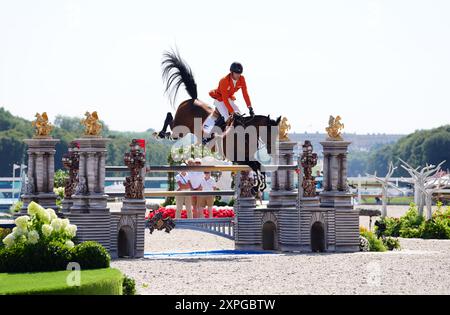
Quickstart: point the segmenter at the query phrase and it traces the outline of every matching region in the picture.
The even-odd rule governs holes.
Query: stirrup
[[[202,145],[205,145],[209,142],[214,138],[214,133],[209,137],[203,137],[202,140]]]
[[[224,128],[226,125],[226,123],[223,117],[221,115],[220,117],[216,119],[215,124],[215,126],[217,126],[222,129],[224,129]]]
[[[163,139],[167,139],[170,138],[170,132],[165,132],[165,133],[161,131],[162,132],[160,132],[157,134],[159,138]]]
[[[238,113],[239,112],[234,112],[233,114],[233,118],[236,119],[240,119],[244,117],[244,114]]]

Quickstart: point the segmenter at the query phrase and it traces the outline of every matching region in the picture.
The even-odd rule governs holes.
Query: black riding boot
[[[226,126],[226,123],[223,117],[221,116],[215,120],[214,126],[220,127],[223,131]],[[202,144],[205,145],[211,140],[214,138],[214,133],[213,133],[208,137],[203,137],[202,140]]]
[[[215,126],[217,126],[223,130],[224,130],[225,126],[226,128],[226,123],[223,117],[221,115],[220,117],[216,119],[215,124]]]

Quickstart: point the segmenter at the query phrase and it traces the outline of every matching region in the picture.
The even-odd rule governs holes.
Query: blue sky
[[[342,116],[347,132],[368,133],[406,133],[450,123],[450,1],[286,1],[212,0],[168,1],[44,1],[0,0],[0,105],[17,115],[32,119],[36,111],[47,111],[51,119],[58,114],[81,116],[87,110],[97,110],[101,118],[113,129],[141,131],[151,127],[159,128],[170,106],[163,87],[160,65],[163,51],[177,45],[182,56],[192,67],[197,81],[200,99],[212,104],[208,93],[227,72],[231,62],[237,60],[243,63],[250,94],[256,113],[288,116],[294,131],[305,132],[323,131],[330,114]],[[238,103],[244,110],[244,103],[239,92]],[[180,93],[179,102],[187,97]]]

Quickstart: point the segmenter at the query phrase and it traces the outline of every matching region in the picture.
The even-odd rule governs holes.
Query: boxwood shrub
[[[8,247],[0,247],[0,273],[5,272],[11,273],[30,272],[65,270],[69,262],[75,262],[79,263],[82,270],[106,268],[110,267],[110,256],[106,249],[101,244],[92,241],[84,242],[76,246],[71,249],[64,244],[54,241],[49,243],[41,242],[34,244],[21,243]]]
[[[47,243],[39,242],[36,244],[17,244],[8,248],[6,247],[0,248],[0,273],[5,272],[11,273],[24,272],[50,271],[59,270],[65,270],[67,265],[71,260],[71,250],[66,246],[57,242],[53,242]]]
[[[111,258],[107,250],[100,244],[96,242],[91,241],[87,241],[82,243],[75,246],[72,250],[72,261],[80,264],[82,270],[89,269],[109,268],[110,262]]]
[[[413,238],[436,239],[450,239],[450,207],[444,210],[442,204],[438,203],[437,205],[438,209],[434,212],[432,217],[430,220],[426,220],[423,216],[419,215],[418,211],[415,205],[411,203],[409,210],[400,218],[380,218],[375,224],[378,237],[387,237],[391,236],[394,237]]]

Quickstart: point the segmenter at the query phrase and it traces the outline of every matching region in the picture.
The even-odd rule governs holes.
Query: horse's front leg
[[[261,172],[260,175],[262,179],[261,182],[262,183],[259,187],[259,191],[263,192],[267,187],[266,177],[266,173],[265,172]]]
[[[261,184],[259,171],[256,171],[254,175],[254,179],[255,183],[251,189],[251,192],[253,196],[256,196],[260,190],[260,188]]]
[[[164,139],[170,138],[170,132],[167,132],[167,128],[171,125],[173,121],[173,117],[171,113],[169,112],[168,112],[165,119],[163,127],[159,133],[154,132],[156,133],[152,134],[159,138]]]

